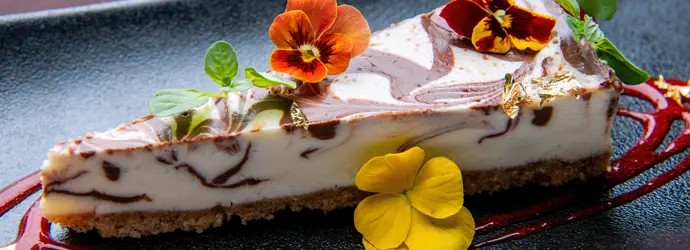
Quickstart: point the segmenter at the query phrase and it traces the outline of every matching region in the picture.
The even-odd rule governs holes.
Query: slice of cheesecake
[[[366,195],[354,188],[354,177],[361,166],[373,157],[405,150],[415,146],[423,147],[427,157],[445,156],[461,167],[466,194],[488,193],[532,183],[556,185],[573,180],[583,180],[600,174],[607,167],[611,153],[610,127],[618,103],[620,84],[608,67],[596,57],[591,47],[575,42],[559,8],[551,1],[530,1],[529,9],[556,17],[557,23],[551,42],[540,52],[511,52],[499,55],[479,52],[453,32],[436,11],[409,19],[373,34],[370,48],[351,62],[348,72],[314,84],[302,83],[295,89],[253,89],[221,99],[213,99],[204,105],[173,117],[145,117],[102,133],[94,133],[56,145],[43,165],[41,175],[44,191],[41,206],[44,216],[51,221],[81,232],[96,229],[105,237],[136,237],[179,229],[201,231],[238,215],[244,220],[271,218],[273,213],[286,207],[329,210],[355,204]]]

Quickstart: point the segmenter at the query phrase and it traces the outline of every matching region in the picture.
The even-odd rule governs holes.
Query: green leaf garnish
[[[208,76],[215,82],[222,87],[226,87],[231,85],[232,81],[238,72],[238,64],[235,50],[232,45],[224,41],[216,42],[208,49],[204,58],[204,68]]]
[[[614,70],[617,78],[627,85],[636,85],[646,81],[651,77],[648,73],[636,66],[626,58],[604,34],[597,23],[593,19],[589,14],[584,15],[584,21],[580,21],[579,14],[577,16],[569,15],[565,16],[566,22],[573,32],[574,38],[578,43],[584,39],[594,48],[597,55],[600,59],[606,62],[608,66]],[[616,10],[616,0],[577,0],[585,12],[591,14],[600,19],[608,20],[612,18]],[[557,0],[560,5],[571,13],[576,12],[569,9],[574,8],[574,4],[569,0]]]
[[[158,91],[149,102],[150,110],[153,115],[158,117],[175,115],[203,105],[212,97],[217,98],[227,97],[229,92],[240,92],[248,90],[253,86],[264,88],[280,85],[284,85],[292,88],[296,88],[296,83],[288,79],[266,73],[257,72],[254,68],[249,67],[245,69],[246,79],[241,79],[233,81],[238,73],[238,65],[236,53],[232,45],[224,41],[218,41],[211,45],[207,51],[204,58],[204,69],[208,76],[221,87],[218,93],[213,93],[205,92],[194,89],[166,89]]]
[[[617,10],[617,0],[578,0],[580,7],[588,14],[596,18],[602,20],[611,20],[615,14]]]
[[[249,67],[245,69],[245,77],[255,86],[263,88],[267,88],[280,85],[284,85],[292,88],[296,88],[296,83],[288,79],[270,74],[256,71],[254,68]]]
[[[605,38],[603,33],[596,22],[588,15],[585,15],[584,27],[584,31],[583,33],[586,40],[592,43],[596,43],[600,41]]]
[[[581,15],[580,14],[580,9],[579,5],[576,0],[556,0],[562,7],[572,15],[577,16]]]
[[[580,21],[579,18],[574,17],[570,15],[566,15],[565,19],[572,31],[573,29],[574,39],[578,42],[580,41],[585,37],[583,36],[584,32],[584,22]]]
[[[609,39],[605,38],[594,44],[598,56],[607,63],[610,67],[614,69],[617,77],[626,84],[631,85],[636,85],[647,81],[651,76],[646,72],[638,68],[625,57],[622,54]]]
[[[151,113],[155,116],[168,116],[184,112],[202,105],[208,102],[210,93],[203,92],[195,89],[166,89],[162,90],[159,90],[149,102]]]
[[[252,86],[252,82],[246,79],[241,79],[234,81],[230,86],[221,88],[220,91],[225,92],[240,92],[245,91],[251,88]]]

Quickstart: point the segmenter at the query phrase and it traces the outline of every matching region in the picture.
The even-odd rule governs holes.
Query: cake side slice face
[[[369,49],[352,61],[347,72],[315,84],[301,84],[297,89],[255,89],[212,100],[202,106],[172,117],[148,116],[102,133],[94,133],[56,145],[43,165],[41,175],[44,191],[41,206],[45,218],[78,231],[98,229],[102,236],[133,237],[182,229],[196,231],[219,225],[233,215],[239,215],[245,220],[272,218],[272,213],[285,207],[329,210],[357,204],[366,194],[353,187],[355,174],[363,164],[373,157],[403,151],[417,145],[425,150],[427,159],[443,155],[461,167],[466,194],[488,193],[532,183],[555,186],[576,179],[583,180],[598,175],[607,167],[611,153],[610,126],[618,104],[620,85],[610,69],[597,59],[590,47],[575,42],[559,8],[550,0],[531,2],[524,6],[556,17],[557,25],[551,42],[540,52],[511,52],[499,55],[478,52],[452,32],[435,11],[406,20],[374,34]]]

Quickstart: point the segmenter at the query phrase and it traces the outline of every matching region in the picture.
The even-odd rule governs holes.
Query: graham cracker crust
[[[546,160],[511,168],[490,171],[472,172],[468,171],[462,173],[464,189],[466,195],[471,195],[483,193],[491,193],[511,188],[520,187],[530,183],[534,183],[546,186],[557,185],[561,185],[573,180],[578,180],[585,181],[589,178],[599,176],[609,165],[611,154],[611,150],[599,155],[581,159],[576,161],[568,162],[556,159],[552,160]]]
[[[135,212],[116,214],[97,215],[91,214],[56,216],[46,217],[51,221],[79,232],[86,232],[96,228],[102,237],[131,237],[135,238],[178,230],[202,232],[210,227],[219,227],[225,221],[229,221],[233,215],[238,215],[244,223],[251,220],[266,219],[273,219],[273,213],[288,207],[293,211],[298,211],[304,208],[321,210],[325,212],[339,208],[353,206],[370,194],[359,190],[354,187],[340,187],[335,189],[322,191],[300,196],[267,200],[231,207],[216,207],[209,209],[197,211],[155,212]],[[536,183],[547,186],[564,184],[569,181],[578,179],[583,181],[601,174],[609,164],[611,152],[607,152],[603,154],[571,162],[567,162],[560,160],[548,160],[500,170],[477,172],[463,172],[465,195],[473,195],[485,192],[490,193],[510,188],[523,186],[529,183]]]

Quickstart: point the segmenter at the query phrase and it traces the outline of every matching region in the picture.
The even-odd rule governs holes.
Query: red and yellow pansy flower
[[[551,34],[556,22],[553,17],[533,12],[523,7],[514,4],[514,0],[453,0],[444,7],[440,14],[452,29],[461,36],[470,39],[476,50],[498,53],[506,53],[513,47],[519,50],[530,49],[536,51],[540,50],[546,46],[551,38]]]
[[[336,0],[288,0],[286,9],[284,13],[276,17],[269,29],[269,36],[277,47],[270,56],[270,64],[274,71],[288,74],[305,82],[318,82],[322,80],[328,75],[335,75],[345,72],[349,65],[351,58],[360,54],[368,47],[371,34],[367,21],[357,9],[348,5],[337,6]]]

